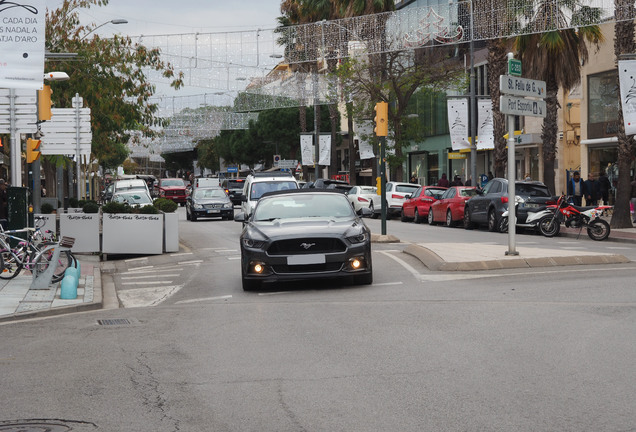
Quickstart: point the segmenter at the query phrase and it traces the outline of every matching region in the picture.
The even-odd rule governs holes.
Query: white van
[[[245,215],[246,220],[251,215],[256,205],[258,200],[264,193],[281,190],[297,189],[299,188],[297,180],[290,173],[280,172],[261,172],[257,173],[253,173],[247,176],[243,190],[241,206],[241,210]]]
[[[194,179],[194,183],[192,186],[193,188],[202,187],[220,187],[220,179],[217,177],[199,177]]]

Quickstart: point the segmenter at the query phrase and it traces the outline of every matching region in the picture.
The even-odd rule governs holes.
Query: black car
[[[186,217],[188,220],[195,221],[199,218],[206,217],[219,217],[230,220],[234,218],[234,212],[233,205],[223,188],[217,187],[206,188],[200,187],[193,189],[191,194],[186,197]]]
[[[240,205],[242,197],[243,190],[245,183],[245,178],[227,178],[222,180],[221,186],[226,192],[230,199],[234,205]]]
[[[370,230],[355,212],[344,194],[330,190],[299,189],[267,193],[261,197],[252,215],[246,221],[243,213],[237,213],[235,220],[245,223],[240,239],[242,284],[245,291],[258,289],[263,282],[345,277],[358,284],[369,284],[373,283]]]
[[[464,228],[470,229],[481,224],[487,225],[490,231],[497,231],[503,212],[508,209],[508,180],[503,178],[494,178],[487,183],[483,190],[478,190],[478,194],[468,200],[465,205],[464,214]],[[549,190],[543,183],[535,181],[517,181],[515,185],[515,193],[518,198],[519,204],[516,214],[518,224],[523,224],[527,218],[528,209],[535,208],[551,203],[554,199]]]
[[[305,189],[326,189],[335,190],[344,193],[348,192],[352,186],[345,181],[332,179],[326,179],[320,178],[315,181],[307,183],[302,187]]]

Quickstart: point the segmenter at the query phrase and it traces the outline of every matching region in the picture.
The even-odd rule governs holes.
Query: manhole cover
[[[18,422],[20,423],[4,424],[0,424],[0,432],[64,432],[72,430],[70,427],[59,423],[39,422]]]

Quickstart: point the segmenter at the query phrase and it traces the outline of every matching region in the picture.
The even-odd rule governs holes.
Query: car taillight
[[[506,196],[502,196],[501,198],[501,202],[504,203],[508,203],[508,197]]]
[[[358,197],[357,200],[360,202],[368,202],[370,201],[362,197]]]
[[[228,194],[229,194],[229,189],[225,189],[225,193]]]
[[[400,195],[392,194],[392,199],[404,199],[404,197]]]

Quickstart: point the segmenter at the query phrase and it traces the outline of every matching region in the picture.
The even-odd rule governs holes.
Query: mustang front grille
[[[311,254],[322,253],[327,253],[342,252],[346,250],[346,246],[340,239],[334,238],[302,238],[304,239],[282,240],[276,241],[271,244],[267,251],[269,255]]]

